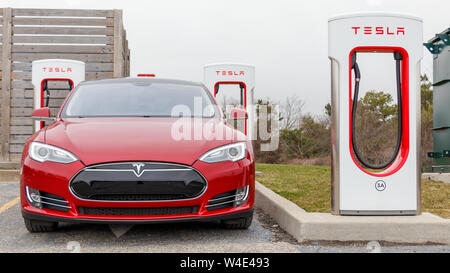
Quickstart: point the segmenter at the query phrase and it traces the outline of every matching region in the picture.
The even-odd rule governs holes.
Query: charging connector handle
[[[47,107],[49,106],[50,94],[50,92],[48,86],[48,82],[46,79],[43,83],[43,90],[45,91],[46,97],[45,105],[43,106]]]
[[[354,71],[355,79],[355,83],[353,99],[352,106],[352,118],[351,122],[352,130],[352,143],[353,151],[356,157],[361,164],[368,168],[377,170],[386,168],[392,164],[395,160],[399,152],[401,144],[402,136],[403,123],[402,122],[402,104],[401,71],[401,62],[403,58],[402,54],[399,52],[394,52],[394,58],[396,62],[396,71],[397,91],[398,127],[396,148],[390,159],[382,164],[378,165],[371,164],[364,160],[360,153],[358,149],[356,138],[356,117],[358,101],[359,91],[359,83],[361,78],[361,74],[358,65],[356,61],[356,52],[354,52],[351,57],[351,67]]]

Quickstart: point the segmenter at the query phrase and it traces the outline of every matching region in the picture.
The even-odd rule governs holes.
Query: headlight
[[[80,160],[71,153],[63,149],[54,146],[41,143],[37,142],[31,142],[29,149],[29,156],[34,160],[41,162],[49,161],[53,162],[62,163],[70,163]]]
[[[239,143],[236,143],[223,146],[209,151],[200,157],[199,160],[208,163],[213,163],[227,161],[237,161],[241,160],[246,157],[246,145],[243,141]]]

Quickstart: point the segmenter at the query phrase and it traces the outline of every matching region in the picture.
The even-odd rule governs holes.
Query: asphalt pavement
[[[84,224],[62,223],[57,231],[49,233],[29,233],[24,226],[17,197],[19,196],[19,184],[15,182],[0,182],[0,252],[159,252],[205,252],[209,253],[218,252],[280,252],[284,253],[297,252],[416,252],[443,252],[450,253],[450,246],[440,245],[402,245],[384,242],[314,242],[298,243],[295,239],[278,227],[274,221],[260,210],[256,210],[254,220],[250,228],[246,230],[227,230],[214,223],[186,223],[139,225],[114,225]]]

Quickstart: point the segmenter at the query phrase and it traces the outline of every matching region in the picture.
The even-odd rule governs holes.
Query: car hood
[[[72,118],[68,119],[60,119],[48,127],[45,134],[45,143],[63,148],[71,152],[81,160],[84,164],[89,165],[107,162],[128,161],[151,161],[170,162],[191,165],[204,153],[216,147],[231,143],[243,135],[239,132],[236,136],[236,130],[224,124],[223,120],[217,119],[187,118]],[[205,137],[198,128],[210,133],[214,133],[216,137],[211,140],[211,136]],[[182,133],[191,138],[185,138],[180,140]]]

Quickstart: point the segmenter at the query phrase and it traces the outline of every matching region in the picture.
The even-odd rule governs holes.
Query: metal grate
[[[55,210],[66,212],[68,212],[70,208],[69,204],[68,206],[68,201],[66,201],[63,197],[49,193],[41,191],[40,192],[42,208],[50,209]]]
[[[233,206],[234,200],[236,193],[236,189],[232,191],[227,192],[217,195],[213,196],[208,202],[207,206],[207,210],[209,211],[214,210],[231,207]]]
[[[143,207],[137,208],[116,208],[94,207],[78,207],[79,213],[85,215],[114,215],[131,216],[154,215],[166,215],[183,214],[196,213],[198,210],[198,206],[184,206],[180,207],[151,207],[141,208]]]

